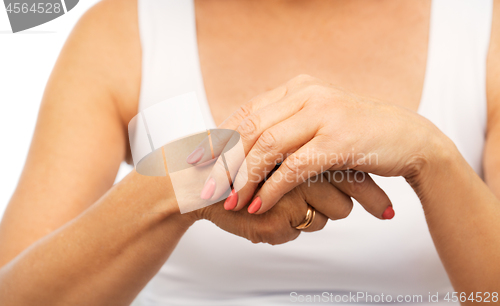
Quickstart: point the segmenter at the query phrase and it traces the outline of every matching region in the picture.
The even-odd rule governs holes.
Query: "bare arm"
[[[424,171],[426,178],[418,188],[430,230],[435,243],[456,292],[467,292],[467,298],[470,293],[481,292],[500,292],[500,286],[500,181],[500,35],[500,1],[496,0],[494,6],[492,33],[488,57],[487,70],[488,119],[484,161],[485,183],[479,178],[459,155],[453,154],[440,159],[440,163],[436,164]],[[466,304],[475,304],[467,300]]]
[[[63,49],[46,89],[29,155],[21,178],[0,226],[0,305],[128,305],[165,262],[187,228],[198,219],[208,219],[225,230],[255,242],[282,243],[292,240],[301,233],[293,227],[302,222],[309,203],[321,211],[328,203],[324,199],[335,199],[348,205],[350,201],[328,184],[315,184],[314,192],[322,197],[308,195],[309,188],[303,188],[284,197],[271,213],[260,216],[251,216],[245,212],[225,212],[221,202],[189,214],[180,215],[169,177],[144,177],[133,171],[121,182],[112,186],[118,168],[122,160],[127,157],[126,124],[137,112],[140,78],[140,46],[137,25],[136,0],[104,0],[89,11],[77,25]],[[328,219],[319,212],[308,231],[320,230]],[[340,218],[346,215],[329,209],[330,213]]]
[[[116,185],[104,196],[78,217],[52,233],[42,238],[0,269],[0,304],[6,305],[128,305],[165,262],[184,232],[195,221],[190,215],[179,215],[175,199],[168,195],[173,194],[167,177],[159,178],[143,177],[134,171],[122,181]]]
[[[137,29],[132,28],[134,17],[127,15],[132,1],[109,1],[100,3],[84,15],[65,44],[46,87],[34,135],[26,163],[17,188],[5,213],[0,232],[0,265],[3,265],[39,238],[53,231],[78,215],[101,197],[112,185],[118,169],[126,151],[126,133],[122,111],[117,105],[126,105],[138,97],[139,85],[134,79],[140,77],[140,47]],[[120,81],[124,84],[119,90]]]
[[[5,213],[0,230],[0,305],[123,305],[129,303],[165,261],[184,231],[193,221],[188,217],[179,215],[168,178],[147,178],[133,172],[108,192],[112,185],[118,168],[126,153],[126,122],[136,111],[140,80],[140,50],[135,1],[104,1],[92,8],[77,25],[64,47],[47,85],[30,151],[21,179]]]
[[[487,141],[485,146],[484,163],[485,181],[492,190],[495,195],[500,199],[500,0],[494,1],[494,10],[493,17],[492,32],[488,57],[487,69],[487,86],[488,108]]]
[[[441,259],[456,291],[469,294],[479,292],[500,293],[500,148],[500,1],[496,0],[494,7],[493,28],[488,60],[488,120],[484,164],[486,182],[476,175],[451,140],[427,120],[413,112],[390,105],[371,101],[309,76],[298,76],[281,86],[253,99],[227,120],[236,126],[242,137],[247,157],[245,164],[253,166],[251,173],[260,174],[275,166],[275,162],[284,161],[257,192],[255,188],[261,180],[254,179],[238,192],[237,210],[250,203],[248,210],[252,213],[259,214],[267,212],[280,196],[293,188],[311,173],[323,173],[325,169],[336,170],[354,169],[383,176],[404,176],[416,191],[422,203],[430,231]],[[349,152],[354,152],[351,156],[368,156],[374,152],[377,157],[376,164],[359,157],[338,161],[337,156],[347,156]],[[379,216],[391,209],[386,203],[379,212]],[[235,184],[239,183],[237,174]]]

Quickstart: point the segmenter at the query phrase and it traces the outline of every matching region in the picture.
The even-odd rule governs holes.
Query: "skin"
[[[127,305],[167,259],[185,230],[198,219],[207,218],[222,228],[256,242],[281,243],[295,238],[300,233],[291,227],[299,223],[305,214],[306,200],[326,215],[338,218],[348,216],[350,197],[364,193],[354,187],[342,189],[329,184],[316,187],[329,196],[327,203],[312,198],[316,193],[299,186],[286,195],[267,213],[250,217],[246,211],[225,211],[221,202],[192,214],[179,215],[168,177],[156,178],[140,176],[134,171],[121,182],[112,186],[120,161],[129,159],[126,125],[137,112],[141,73],[141,53],[137,23],[137,6],[133,0],[105,0],[86,13],[74,30],[63,49],[46,88],[33,140],[23,173],[0,226],[0,305]],[[419,103],[425,71],[430,3],[426,1],[336,1],[231,1],[205,0],[196,2],[199,53],[208,100],[216,122],[220,124],[245,102],[304,73],[353,92],[415,111]],[[420,197],[435,244],[456,291],[497,291],[500,247],[495,243],[499,234],[497,197],[500,193],[500,91],[496,85],[500,80],[500,0],[494,6],[494,20],[487,70],[488,126],[484,160],[485,182],[479,180],[456,152],[444,149],[445,154],[424,160],[411,182]],[[320,230],[326,220],[320,216],[313,230]],[[436,171],[435,163],[442,163],[447,173]],[[334,216],[331,207],[338,207]],[[446,179],[451,172],[454,179]]]
[[[247,210],[251,213],[259,214],[267,212],[281,196],[296,186],[311,173],[323,173],[326,169],[335,170],[354,169],[383,176],[403,176],[413,188],[421,201],[432,237],[455,290],[469,294],[477,292],[498,292],[500,283],[499,238],[500,201],[467,163],[451,140],[426,119],[415,113],[394,105],[367,100],[343,91],[310,76],[299,76],[282,87],[267,93],[243,106],[243,110],[231,116],[227,121],[240,121],[240,125],[236,129],[242,136],[247,156],[246,161],[256,176],[271,166],[257,158],[267,153],[272,161],[287,153],[292,153],[265,182],[260,189],[256,190],[256,181],[245,185],[238,193],[238,209],[254,198]],[[368,163],[363,160],[348,160],[346,165],[317,157],[334,151],[346,156],[352,148],[354,156],[376,154],[378,163]],[[376,185],[370,180],[361,184]],[[240,173],[234,178],[237,186]],[[243,112],[250,114],[241,120]],[[313,116],[315,121],[305,120]],[[369,192],[369,187],[365,187],[364,192]]]

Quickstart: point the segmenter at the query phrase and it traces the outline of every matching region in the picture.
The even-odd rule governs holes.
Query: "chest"
[[[382,1],[378,2],[360,1],[300,1],[282,6],[256,6],[261,2],[205,0],[196,2],[196,20],[199,57],[207,97],[215,122],[219,124],[242,104],[258,94],[276,87],[299,74],[308,74],[351,91],[416,110],[420,101],[425,74],[430,16],[430,1]]]

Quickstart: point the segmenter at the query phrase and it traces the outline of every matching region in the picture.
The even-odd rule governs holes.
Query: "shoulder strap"
[[[194,6],[193,0],[138,0],[139,24],[142,49],[142,76],[140,102],[140,109],[144,109],[149,106],[172,97],[194,91],[198,98],[207,128],[215,127],[207,102],[199,63]]]
[[[486,88],[486,60],[488,51],[491,27],[493,0],[434,0],[432,5],[426,74],[419,113],[428,118],[453,140],[470,165],[481,175],[482,171],[482,149],[484,145],[487,115]]]

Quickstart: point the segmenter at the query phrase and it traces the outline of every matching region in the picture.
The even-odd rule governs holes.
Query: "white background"
[[[14,34],[12,33],[3,1],[0,2],[0,137],[0,217],[1,217],[19,179],[30,144],[36,121],[38,111],[45,85],[60,51],[68,35],[82,14],[98,1],[94,0],[80,0],[76,7],[62,16],[39,26]]]

